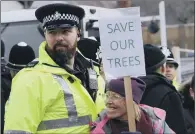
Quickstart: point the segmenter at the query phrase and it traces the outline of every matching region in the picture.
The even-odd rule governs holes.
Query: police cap
[[[79,40],[77,44],[77,46],[79,50],[86,58],[91,59],[96,62],[99,63],[101,62],[101,55],[100,57],[101,53],[100,48],[100,44],[99,42],[89,38],[83,38]]]
[[[80,22],[83,18],[85,16],[85,12],[83,8],[73,5],[58,3],[54,3],[56,4],[51,4],[43,6],[39,8],[35,11],[35,15],[38,20],[43,24],[43,28],[46,29],[50,30],[58,28],[69,28],[75,26],[79,28],[80,26]]]
[[[16,44],[11,48],[9,56],[9,60],[6,66],[8,69],[13,70],[20,70],[25,67],[26,67],[26,65],[30,62],[35,59],[35,54],[33,48],[25,43],[26,42],[18,42],[20,43]]]
[[[161,45],[160,47],[161,51],[164,53],[167,58],[166,63],[168,64],[172,64],[176,67],[174,68],[178,68],[179,64],[178,63],[175,59],[173,54],[170,48],[164,49],[167,51],[163,51],[163,47]]]

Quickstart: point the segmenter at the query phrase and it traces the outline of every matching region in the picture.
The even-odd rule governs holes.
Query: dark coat
[[[165,110],[167,114],[166,119],[166,121],[170,128],[178,134],[186,134],[187,132],[185,125],[184,112],[182,105],[182,101],[181,96],[177,91],[175,88],[168,79],[166,79],[163,75],[156,73],[154,73],[143,77],[139,77],[146,83],[146,89],[143,95],[141,102],[141,104],[145,104],[150,106],[160,108]]]
[[[179,90],[183,97],[183,101],[184,113],[186,122],[186,126],[188,133],[189,134],[195,134],[195,122],[194,107],[194,101],[190,95],[189,93],[190,85],[190,81],[188,82],[182,86],[181,87]]]
[[[9,97],[11,89],[11,76],[9,72],[10,71],[6,69],[5,67],[5,63],[4,59],[3,62],[1,59],[1,133],[3,134],[4,122],[5,106],[5,104]]]

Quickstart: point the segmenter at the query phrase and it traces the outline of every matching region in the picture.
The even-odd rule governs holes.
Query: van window
[[[32,47],[35,52],[37,58],[38,54],[38,49],[41,42],[45,40],[44,39],[39,32],[37,28],[37,27],[39,23],[38,21],[27,21],[25,22],[21,22],[7,23],[1,24],[1,39],[4,41],[5,45],[5,59],[7,60],[9,56],[10,48],[11,50],[12,46],[22,41],[25,42]]]

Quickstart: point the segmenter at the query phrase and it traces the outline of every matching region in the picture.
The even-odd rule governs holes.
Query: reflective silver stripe
[[[58,80],[57,81],[61,86],[64,92],[64,99],[65,103],[68,113],[68,117],[73,119],[78,116],[76,108],[74,101],[73,96],[70,89],[69,88],[67,84],[61,76],[55,75],[53,74],[54,79]]]
[[[43,130],[55,129],[60,128],[70,127],[79,126],[90,124],[89,123],[91,119],[90,116],[80,116],[82,117],[78,117],[77,120],[73,120],[73,121],[68,118],[54,120],[42,121],[38,128],[38,131]]]
[[[67,84],[61,76],[56,75],[52,74],[55,80],[59,83],[63,90],[64,94],[64,100],[68,113],[68,118],[58,119],[43,121],[40,123],[37,130],[39,131],[43,130],[47,130],[61,128],[69,127],[80,126],[89,124],[91,120],[91,116],[87,115],[86,116],[82,116],[78,117],[78,115],[75,104],[73,96],[70,89],[69,88]]]
[[[30,134],[32,133],[24,131],[18,130],[7,130],[3,133],[6,134]]]

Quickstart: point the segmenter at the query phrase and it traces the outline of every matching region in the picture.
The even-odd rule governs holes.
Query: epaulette
[[[31,61],[31,62],[27,64],[26,68],[33,67],[39,63],[39,61],[38,60],[35,60]]]

